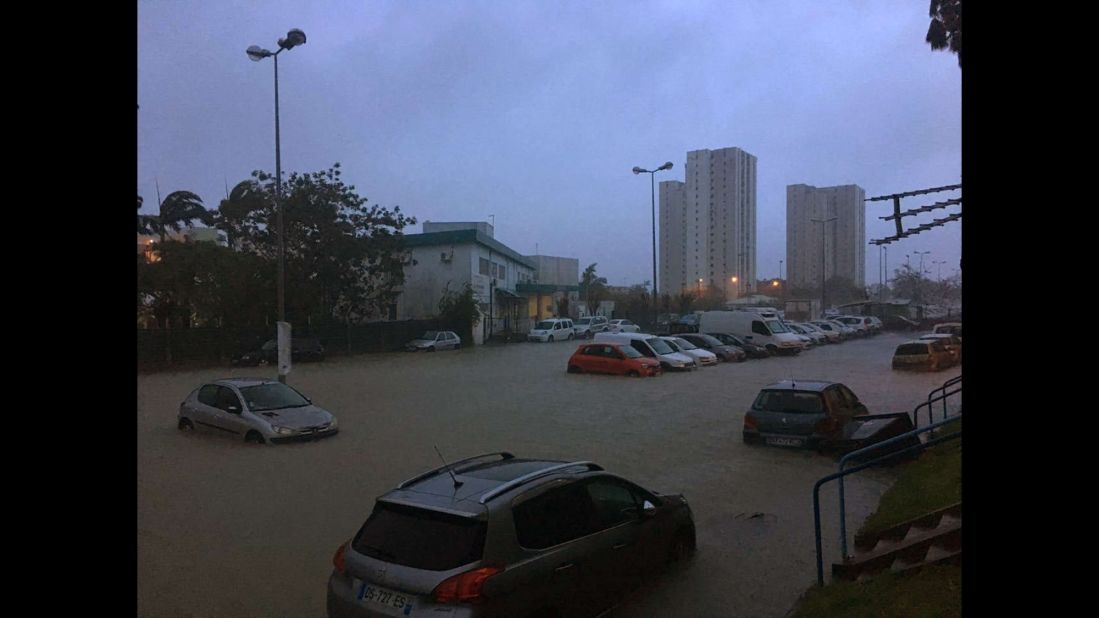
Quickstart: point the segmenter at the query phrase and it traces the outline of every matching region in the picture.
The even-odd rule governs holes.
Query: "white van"
[[[701,313],[700,324],[700,332],[709,333],[728,333],[741,338],[748,342],[767,348],[772,353],[796,354],[804,348],[801,339],[789,330],[775,314],[764,315],[746,311],[709,311]]]
[[[620,333],[600,332],[595,335],[593,341],[597,343],[613,343],[630,346],[645,356],[659,360],[664,371],[675,370],[686,371],[699,368],[697,362],[691,357],[680,352],[675,352],[666,342],[651,334],[635,333]]]
[[[538,322],[528,333],[528,341],[551,342],[555,341],[570,340],[574,338],[573,325],[571,319],[549,319]]]

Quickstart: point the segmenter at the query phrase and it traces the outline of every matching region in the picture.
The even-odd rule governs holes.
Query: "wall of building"
[[[787,279],[793,287],[820,288],[822,268],[825,281],[837,275],[849,279],[857,285],[865,285],[865,191],[857,185],[847,185],[819,188],[803,184],[787,186]],[[824,223],[812,221],[829,219],[834,217],[835,221]]]
[[[486,222],[435,222],[425,221],[422,225],[422,229],[423,233],[427,233],[474,229],[490,237],[494,238],[494,229],[492,225]]]
[[[751,292],[756,276],[756,157],[738,148],[688,151],[684,182],[661,182],[661,275],[664,281],[658,286],[660,292],[674,295],[681,292],[715,287],[728,297]]]
[[[541,255],[525,256],[536,265],[536,281],[540,283],[556,285],[575,286],[579,284],[579,262],[577,258],[560,257]]]

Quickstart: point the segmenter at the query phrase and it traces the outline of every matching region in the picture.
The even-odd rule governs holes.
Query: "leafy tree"
[[[591,263],[582,274],[579,287],[579,295],[585,300],[589,313],[594,313],[600,302],[607,299],[607,279],[596,274],[596,269],[597,263]]]
[[[156,233],[156,217],[151,215],[144,215],[138,212],[137,215],[137,234],[150,235]],[[143,199],[139,194],[137,197],[137,210],[140,211],[143,204]]]
[[[402,230],[417,221],[402,214],[399,207],[366,206],[368,201],[341,180],[340,163],[326,170],[307,174],[292,172],[284,184],[281,205],[284,209],[287,316],[292,321],[303,321],[311,316],[323,321],[337,317],[348,323],[384,313],[399,295],[397,288],[403,283]],[[278,240],[275,204],[275,178],[270,174],[255,170],[251,180],[239,183],[219,206],[216,226],[227,233],[233,245],[271,260],[277,259]]]
[[[935,50],[949,49],[950,52],[957,54],[959,67],[962,67],[962,13],[961,0],[930,0],[929,14],[931,20],[925,40]]]
[[[692,312],[696,297],[695,293],[688,291],[684,291],[675,295],[673,301],[677,311],[681,316]]]
[[[840,276],[835,276],[830,278],[826,282],[827,302],[830,306],[834,306],[868,299],[867,291],[865,287],[857,284],[848,278]]]
[[[444,287],[442,295],[438,304],[438,314],[441,319],[450,323],[468,325],[468,330],[460,334],[463,340],[472,342],[472,330],[480,321],[480,312],[478,302],[471,285],[467,283],[459,290],[449,290],[449,281]]]

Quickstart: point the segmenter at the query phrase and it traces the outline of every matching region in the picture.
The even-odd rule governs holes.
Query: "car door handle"
[[[575,564],[573,563],[569,563],[559,566],[554,569],[555,572],[559,572],[564,571],[571,568],[575,566]]]

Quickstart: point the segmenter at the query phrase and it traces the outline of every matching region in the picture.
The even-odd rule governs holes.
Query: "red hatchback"
[[[660,375],[662,371],[658,360],[646,357],[630,346],[610,343],[593,343],[580,346],[568,360],[568,373],[602,373],[635,377]]]

